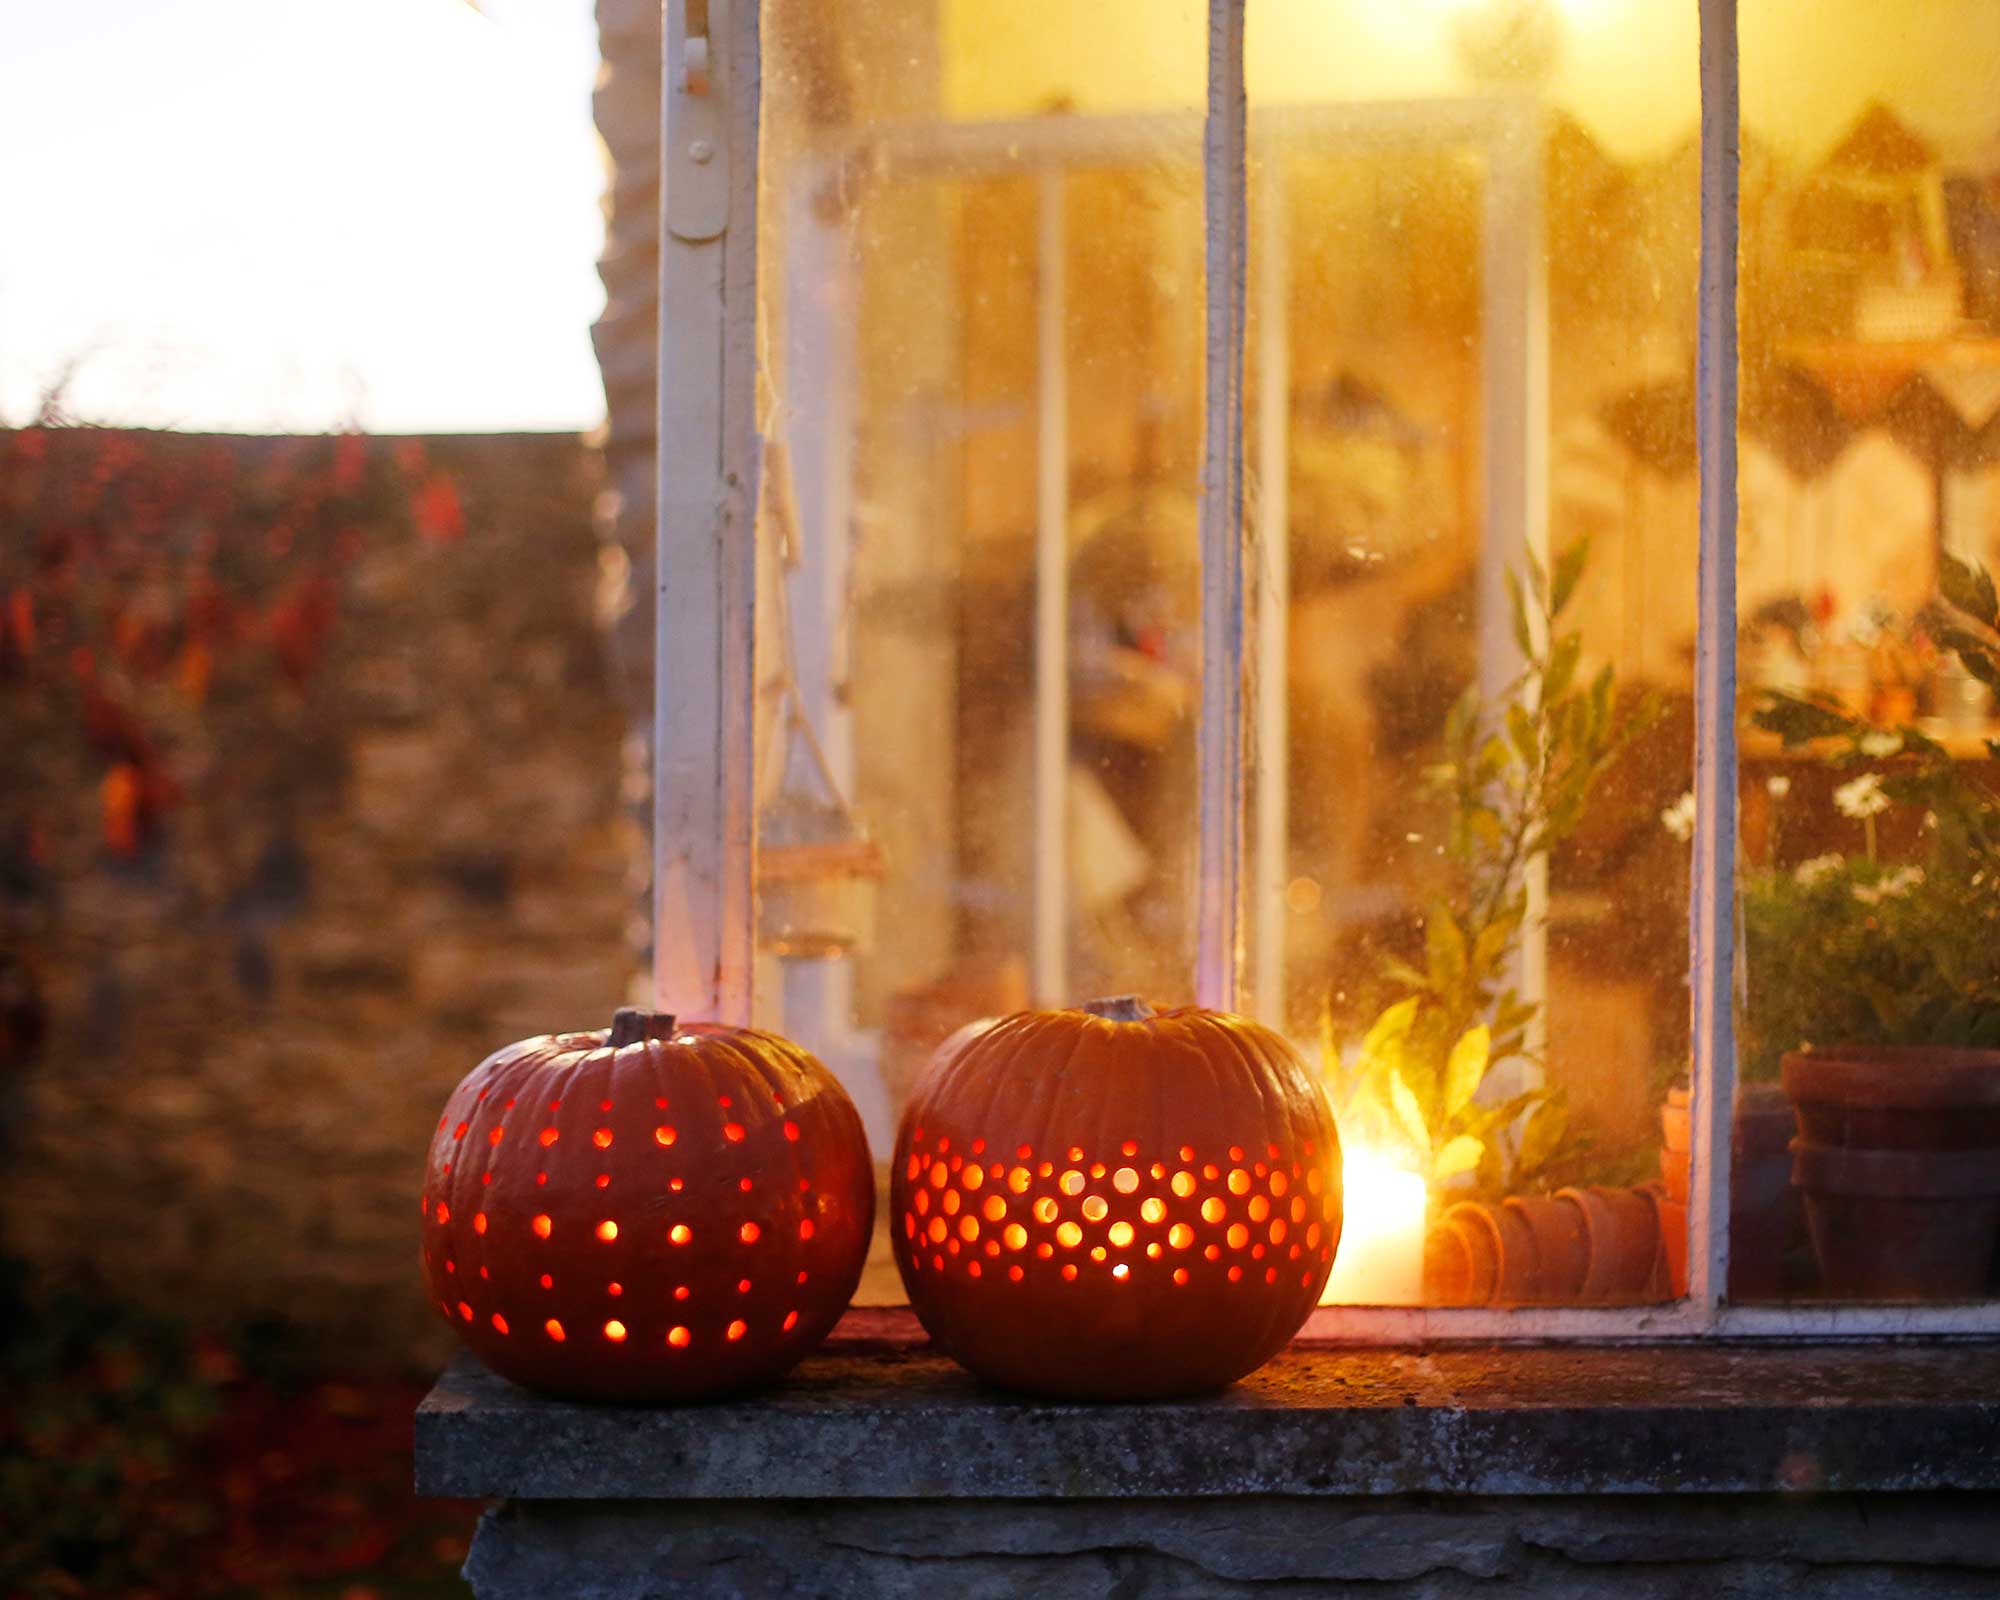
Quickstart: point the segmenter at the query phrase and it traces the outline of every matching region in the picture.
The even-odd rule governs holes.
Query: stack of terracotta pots
[[[1783,1261],[1787,1243],[1798,1229],[1799,1200],[1791,1180],[1791,1146],[1796,1125],[1793,1108],[1778,1084],[1757,1084],[1738,1087],[1732,1127],[1729,1294],[1734,1301],[1777,1299],[1783,1288]],[[1665,1192],[1660,1208],[1671,1286],[1676,1297],[1687,1292],[1687,1214],[1691,1168],[1690,1091],[1684,1086],[1671,1089],[1662,1108],[1663,1144],[1659,1160]]]
[[[1797,1109],[1799,1136],[1793,1147],[1792,1181],[1800,1189],[1825,1290],[1841,1299],[1932,1299],[1973,1298],[1986,1292],[2000,1234],[2000,1051],[1855,1045],[1787,1054],[1782,1063],[1783,1087]]]
[[[1657,1185],[1640,1188],[1569,1188],[1547,1197],[1510,1197],[1498,1205],[1463,1202],[1449,1208],[1427,1235],[1425,1253],[1425,1299],[1431,1305],[1576,1305],[1630,1303],[1666,1298],[1667,1279]]]

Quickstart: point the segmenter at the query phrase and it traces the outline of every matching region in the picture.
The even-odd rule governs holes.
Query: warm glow
[[[1321,1297],[1321,1304],[1413,1305],[1421,1303],[1423,1251],[1428,1200],[1425,1180],[1418,1174],[1398,1168],[1378,1153],[1364,1147],[1349,1147],[1343,1155],[1344,1223],[1331,1275]]]

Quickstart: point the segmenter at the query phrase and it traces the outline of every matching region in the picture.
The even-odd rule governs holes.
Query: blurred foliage
[[[1860,1043],[2000,1048],[2000,790],[1914,725],[1878,726],[1827,698],[1764,690],[1753,720],[1791,748],[1812,747],[1832,770],[1853,776],[1835,793],[1836,804],[1857,826],[1858,849],[1746,874],[1742,890],[1747,989],[1740,1058],[1746,1081],[1775,1081],[1783,1053],[1810,1044]],[[1980,682],[2000,692],[2000,601],[1989,573],[1945,556],[1940,573],[1941,600],[1925,624]],[[1922,814],[1922,860],[1886,864],[1876,859],[1874,819],[1894,806]]]
[[[19,1264],[0,1259],[0,1594],[23,1599],[110,1595],[149,1600],[300,1596],[369,1600],[466,1594],[457,1576],[474,1510],[459,1502],[418,1502],[411,1493],[410,1416],[423,1387],[417,1380],[346,1382],[302,1363],[281,1327],[245,1329],[224,1340],[81,1293],[31,1297]]]
[[[1654,695],[1621,689],[1609,665],[1587,680],[1580,677],[1581,635],[1558,626],[1588,563],[1588,544],[1579,540],[1547,572],[1530,556],[1525,583],[1508,573],[1512,628],[1525,669],[1494,701],[1470,687],[1445,720],[1442,760],[1428,776],[1451,803],[1452,892],[1426,907],[1423,966],[1387,956],[1384,973],[1397,997],[1381,1012],[1352,1056],[1343,1058],[1334,1039],[1331,1000],[1322,1009],[1323,1065],[1344,1134],[1413,1161],[1434,1187],[1451,1182],[1491,1197],[1569,1183],[1589,1173],[1588,1143],[1572,1130],[1561,1093],[1536,1087],[1499,1100],[1479,1095],[1497,1066],[1527,1057],[1527,1029],[1537,1012],[1511,982],[1529,911],[1525,876],[1579,828],[1596,788],[1634,741],[1658,721],[1662,710]]]

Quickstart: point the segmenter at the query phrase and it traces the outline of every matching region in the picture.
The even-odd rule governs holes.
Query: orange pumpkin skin
[[[472,1350],[497,1372],[525,1386],[564,1397],[638,1402],[699,1400],[776,1379],[824,1339],[852,1297],[866,1257],[874,1210],[873,1166],[858,1112],[831,1073],[809,1053],[772,1034],[621,1010],[612,1030],[537,1037],[501,1049],[476,1067],[453,1092],[432,1141],[421,1198],[424,1271],[433,1302]]]
[[[983,1379],[1034,1394],[1081,1399],[1160,1399],[1221,1388],[1259,1367],[1292,1338],[1319,1299],[1337,1248],[1341,1223],[1339,1139],[1318,1084],[1283,1037],[1245,1018],[1188,1007],[1155,1015],[1140,1002],[1109,1001],[1087,1010],[1018,1013],[935,1056],[902,1117],[892,1171],[891,1234],[911,1306],[938,1346]]]

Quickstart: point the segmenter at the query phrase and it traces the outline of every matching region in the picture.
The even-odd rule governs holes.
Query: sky
[[[597,48],[590,0],[352,0],[0,0],[0,426],[30,420],[56,385],[71,416],[109,424],[260,432],[582,430],[602,419],[604,402],[587,330],[604,303],[596,272],[604,172],[589,105]]]

